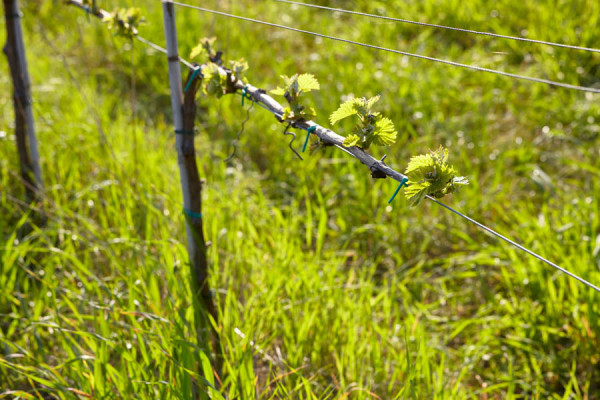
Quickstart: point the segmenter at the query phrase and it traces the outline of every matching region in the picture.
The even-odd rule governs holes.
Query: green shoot
[[[138,26],[145,23],[145,20],[139,8],[121,8],[114,11],[108,16],[104,17],[103,22],[107,23],[110,30],[115,30],[115,35],[129,39],[131,39],[136,35],[136,31]]]
[[[216,42],[216,37],[212,37],[210,38],[202,38],[199,44],[193,48],[190,54],[190,59],[194,60],[195,59],[207,57],[210,61],[215,57],[217,53],[213,48],[214,43]]]
[[[283,118],[284,122],[294,122],[302,120],[310,120],[316,116],[316,111],[311,107],[307,108],[299,103],[299,99],[302,94],[315,90],[320,90],[320,85],[316,78],[311,74],[296,74],[291,77],[283,75],[281,77],[285,84],[285,88],[279,87],[271,91],[271,94],[284,96],[288,102],[289,106],[285,108]]]
[[[203,77],[202,86],[202,90],[204,94],[209,95],[213,95],[219,98],[226,94],[227,80],[227,75],[221,72],[221,71],[217,65],[213,63],[209,63],[202,71]]]
[[[447,163],[448,155],[448,150],[440,146],[438,150],[432,151],[428,154],[415,156],[411,158],[405,173],[409,179],[407,188],[405,190],[405,195],[408,201],[411,206],[417,206],[424,199],[426,195],[430,195],[436,198],[441,198],[455,191],[460,187],[469,183],[467,177],[457,176],[456,169]]]
[[[373,112],[372,107],[380,98],[380,96],[376,96],[369,99],[363,98],[353,98],[340,105],[340,106],[330,117],[330,122],[334,124],[341,120],[351,116],[357,116],[359,120],[353,131],[345,140],[343,144],[345,147],[358,146],[364,149],[368,149],[371,144],[382,146],[393,144],[397,136],[397,132],[392,121],[388,118],[384,117],[378,112]]]
[[[231,60],[228,62],[229,72],[225,74],[219,67],[222,61],[220,60],[221,53],[213,49],[217,38],[213,37],[211,38],[202,38],[199,44],[193,48],[190,54],[190,59],[195,59],[201,62],[208,62],[202,71],[203,78],[201,90],[208,95],[213,95],[219,98],[226,94],[234,92],[235,90],[232,85],[238,80],[246,82],[245,74],[249,67],[247,62],[242,58],[238,60]]]
[[[228,63],[229,68],[236,79],[247,83],[247,78],[246,80],[245,74],[249,68],[248,63],[242,58],[238,60],[229,60]]]
[[[226,94],[234,92],[236,90],[230,87],[229,82],[234,83],[231,79],[231,74],[233,74],[236,80],[247,81],[243,74],[248,68],[248,63],[242,60],[240,61],[230,61],[230,66],[232,66],[232,72],[227,73],[220,69],[218,65],[214,63],[210,63],[205,66],[202,71],[203,76],[202,87],[203,93],[207,95],[213,95],[219,98]]]

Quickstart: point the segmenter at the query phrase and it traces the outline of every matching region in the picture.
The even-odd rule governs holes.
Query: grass
[[[0,64],[0,330],[0,398],[192,398],[199,384],[201,398],[412,399],[595,399],[600,398],[600,297],[588,288],[487,235],[432,203],[409,209],[402,195],[386,205],[397,184],[389,180],[373,180],[360,163],[330,148],[300,163],[288,149],[282,126],[259,107],[251,111],[235,160],[224,163],[244,115],[239,96],[200,99],[197,145],[201,175],[206,181],[203,210],[212,272],[211,281],[220,310],[220,330],[225,354],[221,391],[195,338],[179,184],[171,123],[166,62],[161,54],[111,36],[103,25],[61,2],[23,1],[25,35],[35,101],[35,113],[47,194],[43,205],[49,217],[47,225],[23,233],[32,220],[18,175],[7,63]],[[378,108],[393,120],[401,133],[397,145],[373,152],[401,171],[410,157],[443,144],[451,149],[451,161],[472,185],[444,201],[596,284],[600,283],[599,151],[600,97],[443,66],[177,8],[180,53],[186,56],[201,37],[215,35],[227,57],[248,59],[250,81],[261,88],[275,88],[281,75],[307,71],[319,78],[323,90],[309,97],[323,123],[345,97],[383,95]],[[296,8],[270,1],[206,2],[208,7],[441,58],[582,85],[598,85],[600,55],[531,45]],[[600,4],[592,1],[486,1],[358,2],[327,1],[323,4],[454,26],[598,47]],[[140,32],[151,41],[163,43],[161,7],[156,1],[137,0],[149,23]],[[136,78],[135,117],[130,100],[132,71]],[[101,1],[106,9],[134,2]]]

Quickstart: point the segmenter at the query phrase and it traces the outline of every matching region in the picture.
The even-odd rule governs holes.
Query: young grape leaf
[[[190,55],[190,59],[194,59],[206,56],[210,59],[216,56],[216,52],[213,48],[214,44],[216,41],[216,37],[209,38],[204,38],[200,39],[200,43],[192,49]]]
[[[233,76],[237,79],[242,80],[240,81],[246,82],[246,80],[244,76],[249,67],[247,62],[242,58],[243,59],[237,60],[231,60],[228,62],[229,66],[229,68],[232,72]]]
[[[389,145],[395,143],[397,132],[392,121],[388,118],[382,117],[380,113],[371,111],[372,107],[380,98],[380,96],[376,96],[369,99],[363,98],[353,98],[341,104],[339,108],[330,115],[330,121],[332,125],[343,119],[347,118],[354,115],[358,117],[359,122],[355,127],[351,136],[348,136],[344,143],[352,143],[353,146],[360,142],[361,148],[368,149],[371,144],[382,146]]]
[[[192,60],[200,58],[203,58],[208,54],[205,49],[201,44],[199,44],[193,48],[190,54],[190,59]]]
[[[316,78],[311,74],[306,73],[298,76],[297,79],[299,90],[303,92],[309,92],[315,90],[320,90],[320,85]]]
[[[330,121],[332,125],[345,118],[349,117],[353,115],[357,115],[358,113],[357,107],[361,100],[357,98],[353,98],[341,104],[339,108],[330,115]]]
[[[372,99],[367,100],[366,105],[367,110],[370,111],[373,105],[380,100],[380,95],[377,95],[371,98]]]
[[[275,89],[273,89],[269,92],[274,95],[278,95],[283,96],[285,93],[285,89],[279,87]]]
[[[447,163],[448,155],[448,150],[440,146],[439,150],[433,151],[428,154],[415,156],[411,158],[407,167],[405,174],[409,179],[405,194],[410,206],[416,206],[428,195],[438,198],[442,198],[446,195],[455,191],[461,186],[468,184],[468,179],[464,177],[458,177],[455,169]]]
[[[210,95],[214,95],[219,98],[223,96],[226,93],[227,77],[226,75],[221,73],[221,71],[217,65],[213,63],[208,63],[202,72],[203,74],[203,85],[202,89],[205,94]]]
[[[315,90],[319,90],[320,86],[315,77],[311,74],[296,74],[290,77],[283,75],[281,77],[285,84],[285,87],[279,87],[269,92],[274,95],[281,95],[285,97],[290,107],[285,109],[282,119],[287,122],[293,122],[303,120],[310,120],[316,116],[316,111],[311,107],[306,107],[299,103],[299,98],[301,94]]]
[[[404,192],[410,206],[414,207],[421,203],[425,198],[427,194],[428,186],[419,186],[410,184],[412,185],[406,187]]]
[[[386,117],[382,117],[375,122],[375,129],[373,133],[374,138],[373,143],[376,145],[382,146],[394,144],[397,136],[397,132],[392,121]]]
[[[136,30],[138,26],[145,23],[145,20],[139,8],[121,8],[114,11],[108,15],[103,17],[103,22],[107,23],[109,29],[115,30],[115,35],[129,39],[132,39],[136,34]]]
[[[348,136],[344,139],[343,146],[348,147],[354,146],[358,144],[359,143],[361,139],[360,136],[359,136],[355,134],[352,134]]]

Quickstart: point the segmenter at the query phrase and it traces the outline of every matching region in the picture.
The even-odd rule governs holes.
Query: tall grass
[[[201,175],[206,181],[203,211],[212,272],[211,279],[221,316],[219,328],[224,348],[224,373],[219,383],[195,339],[184,233],[164,56],[135,43],[133,49],[80,11],[47,0],[24,3],[26,39],[47,194],[44,206],[49,218],[44,228],[30,227],[31,211],[24,205],[12,129],[12,104],[7,63],[0,63],[0,339],[0,398],[139,398],[192,399],[196,391],[205,398],[405,399],[520,398],[592,399],[600,397],[599,296],[591,290],[499,242],[431,203],[410,210],[401,195],[388,207],[396,182],[371,179],[365,167],[331,148],[300,162],[287,149],[282,126],[257,107],[252,112],[233,163],[224,163],[245,113],[238,98],[200,98],[197,145]],[[386,150],[389,164],[402,170],[409,156],[443,144],[451,148],[451,160],[472,184],[447,202],[593,282],[600,283],[599,153],[600,97],[456,69],[193,12],[177,8],[181,54],[185,56],[201,37],[215,35],[229,58],[245,57],[250,65],[249,80],[267,89],[276,86],[279,74],[314,73],[324,88],[312,100],[322,123],[347,95],[383,95],[381,106],[401,131],[398,144]],[[207,2],[210,7],[456,61],[587,85],[598,84],[600,56],[300,9],[269,1],[240,2]],[[318,3],[462,27],[598,47],[600,4],[590,1],[486,2],[482,1],[362,2],[331,1]],[[163,44],[161,8],[157,2],[137,0],[149,23],[140,32],[149,39]],[[132,60],[135,65],[137,166],[133,158],[130,92]],[[127,1],[105,1],[103,7],[134,4]]]

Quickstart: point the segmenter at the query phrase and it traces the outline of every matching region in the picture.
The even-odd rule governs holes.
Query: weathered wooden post
[[[188,251],[190,261],[193,286],[194,302],[196,306],[196,328],[199,345],[208,349],[208,344],[203,342],[208,335],[201,335],[201,331],[211,331],[210,323],[206,317],[208,313],[217,322],[217,312],[208,283],[208,266],[206,252],[206,245],[203,233],[201,206],[201,195],[202,187],[198,172],[195,155],[194,140],[194,123],[196,110],[195,101],[195,95],[197,88],[197,80],[192,81],[184,98],[181,75],[173,4],[171,0],[163,0],[163,13],[168,61],[172,108],[176,138],[176,144],[186,226]],[[213,340],[216,357],[215,369],[220,375],[220,343],[218,333],[213,330]],[[191,73],[188,79],[192,78]]]
[[[25,187],[25,198],[28,203],[37,200],[41,194],[43,187],[42,175],[39,158],[38,144],[36,139],[30,88],[30,82],[24,45],[22,28],[20,19],[21,15],[18,5],[18,0],[3,0],[4,5],[7,40],[3,50],[8,60],[13,86],[13,100],[15,112],[15,133],[21,169],[21,174]]]

